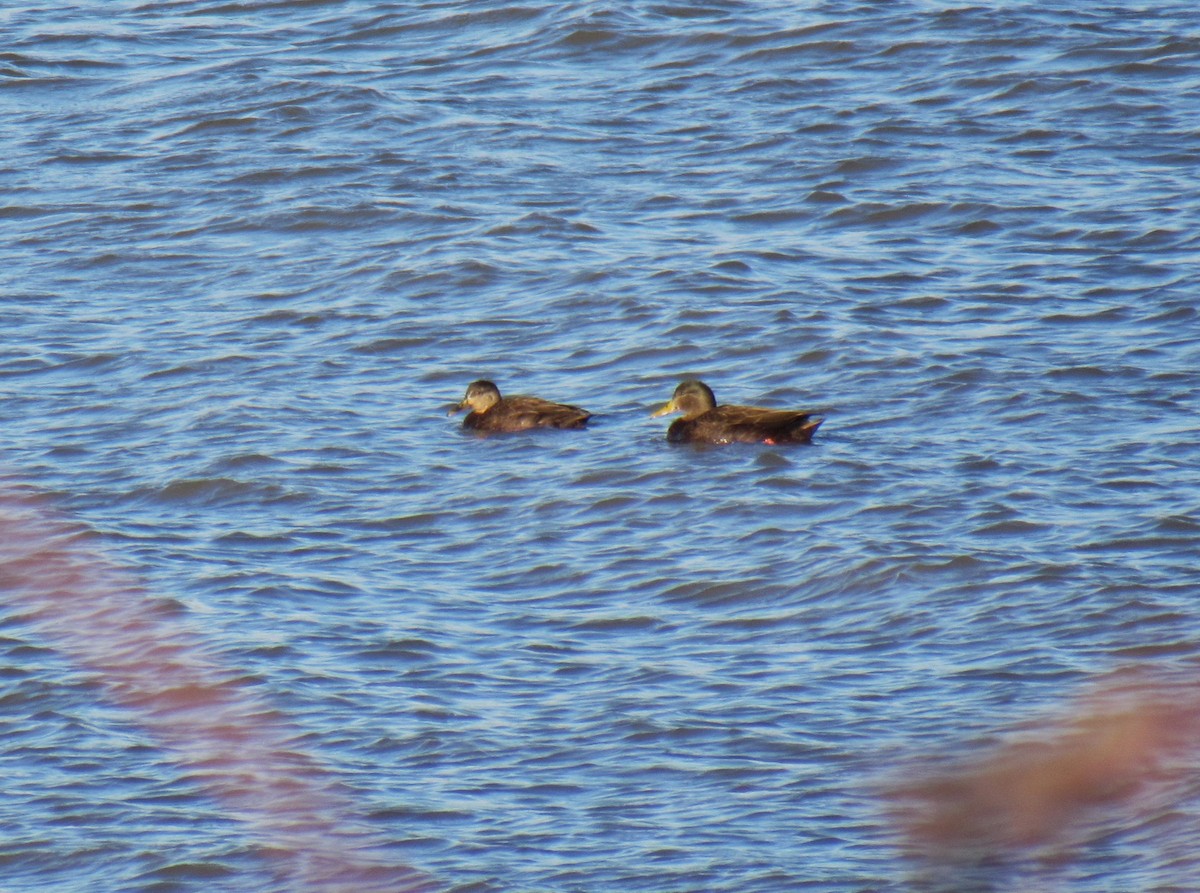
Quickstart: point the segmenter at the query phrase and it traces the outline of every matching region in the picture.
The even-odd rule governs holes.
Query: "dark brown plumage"
[[[717,406],[712,390],[701,381],[689,380],[678,385],[670,401],[654,413],[655,417],[677,412],[684,414],[672,423],[667,432],[667,440],[673,443],[695,443],[722,444],[736,442],[778,444],[808,444],[824,418],[802,411],[765,409],[757,407],[730,405]]]
[[[502,397],[497,386],[490,381],[480,380],[470,384],[462,401],[451,409],[451,413],[471,409],[463,421],[463,427],[481,432],[512,432],[538,428],[578,429],[584,427],[592,414],[578,407],[555,403],[535,397],[521,395]]]

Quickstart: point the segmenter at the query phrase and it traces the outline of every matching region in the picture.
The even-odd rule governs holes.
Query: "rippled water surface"
[[[0,411],[5,479],[37,493],[148,601],[293,732],[293,746],[319,762],[385,857],[459,891],[900,891],[924,888],[923,871],[901,852],[875,789],[889,770],[1053,708],[1099,672],[1196,659],[1199,514],[1200,12],[1191,4],[760,2],[87,2],[0,10]],[[270,866],[271,837],[242,818],[137,703],[107,696],[104,664],[78,653],[88,630],[48,631],[10,591],[0,627],[0,888],[11,891],[288,890]],[[1011,866],[970,889],[1187,890],[1200,887],[1200,796],[1192,786],[1157,813],[1119,816],[1065,859]],[[815,408],[827,417],[812,447],[671,448],[653,411],[684,376],[702,376],[725,402]],[[444,411],[476,377],[596,412],[591,430],[473,439]]]

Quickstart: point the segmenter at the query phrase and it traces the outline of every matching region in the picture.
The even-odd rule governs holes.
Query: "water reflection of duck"
[[[463,428],[484,432],[509,432],[540,428],[576,429],[584,427],[592,414],[578,407],[555,403],[536,397],[521,395],[502,397],[498,387],[491,381],[479,380],[470,384],[462,401],[450,409],[450,414],[470,408],[463,422]]]
[[[700,443],[719,444],[735,442],[778,444],[795,444],[808,443],[824,418],[803,411],[770,409],[735,405],[717,405],[712,390],[699,380],[687,380],[678,385],[670,401],[654,413],[655,417],[677,412],[682,413],[682,417],[674,421],[668,429],[667,440],[673,443]]]

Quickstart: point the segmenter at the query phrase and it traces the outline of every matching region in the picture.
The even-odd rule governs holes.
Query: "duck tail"
[[[801,425],[796,430],[797,439],[806,441],[810,440],[816,431],[824,421],[824,416],[809,416],[803,420]]]

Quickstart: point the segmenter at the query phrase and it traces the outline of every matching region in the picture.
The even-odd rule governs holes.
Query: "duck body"
[[[726,444],[730,443],[807,444],[824,419],[804,411],[772,409],[737,405],[717,405],[712,390],[702,382],[689,379],[678,386],[671,400],[653,415],[659,416],[677,412],[684,414],[670,425],[666,439],[672,443]]]
[[[483,379],[470,384],[463,399],[450,412],[470,409],[463,422],[463,428],[483,433],[515,432],[539,428],[572,429],[584,428],[593,414],[576,406],[556,403],[536,397],[523,395],[503,397],[495,384]]]

